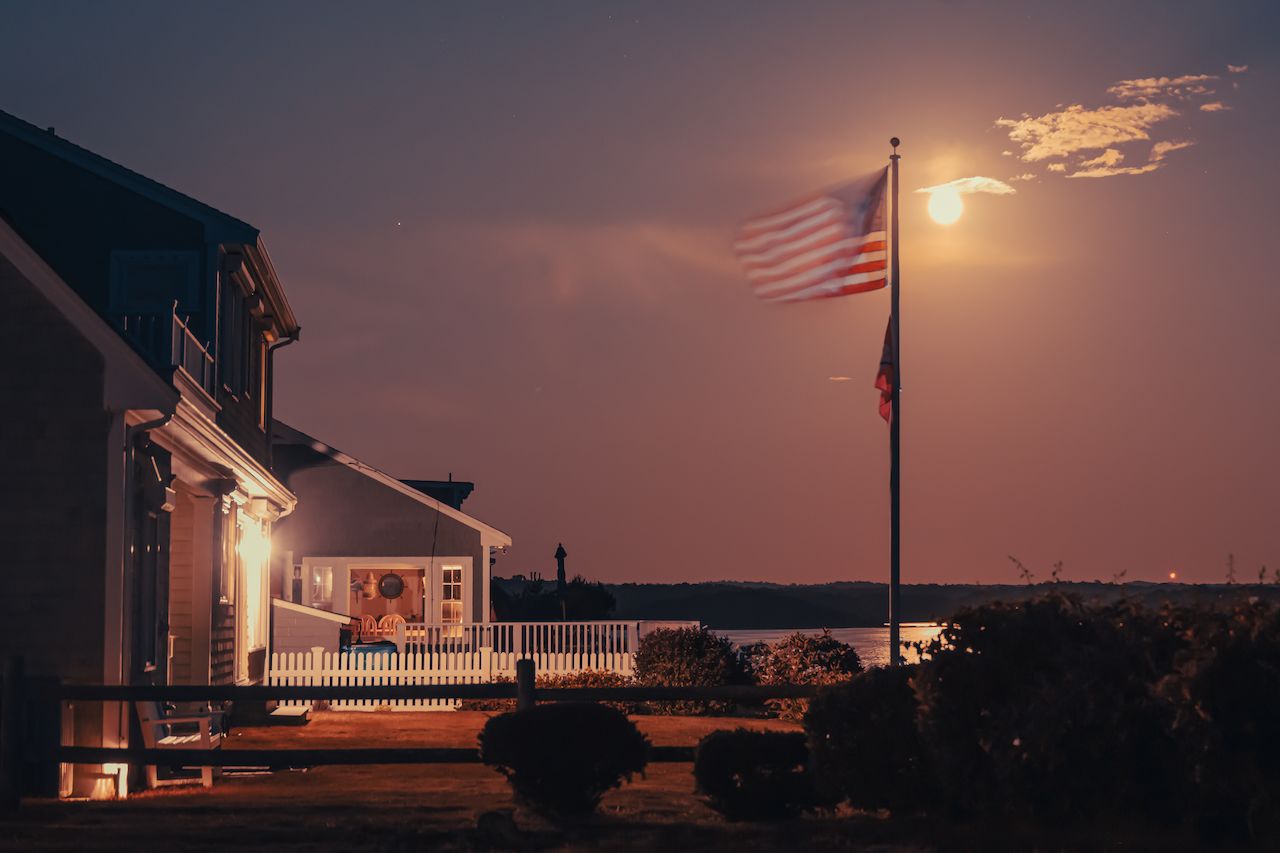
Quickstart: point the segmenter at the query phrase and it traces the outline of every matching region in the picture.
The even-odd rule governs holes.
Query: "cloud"
[[[1168,153],[1192,146],[1195,142],[1187,140],[1157,142],[1153,145],[1147,163],[1141,166],[1118,166],[1123,159],[1123,155],[1112,148],[1099,157],[1082,162],[1080,169],[1066,176],[1070,178],[1099,178],[1120,175],[1136,175],[1154,172],[1163,166],[1165,157]]]
[[[1014,176],[1007,179],[1011,182],[1028,181],[1032,180],[1037,177],[1034,173],[1029,172]]]
[[[1014,152],[1010,150],[1004,150],[1001,152],[1001,156],[1014,156]]]
[[[1151,77],[1120,81],[1107,89],[1107,93],[1113,95],[1120,100],[1138,100],[1149,101],[1156,98],[1179,98],[1184,99],[1193,95],[1208,94],[1214,90],[1207,85],[1221,78],[1216,75],[1184,75],[1177,77]]]
[[[917,189],[916,192],[923,193],[931,193],[942,190],[951,190],[960,194],[986,193],[1000,195],[1016,194],[1016,189],[1004,182],[993,178],[982,176],[973,176],[954,180],[941,184]]]
[[[829,376],[828,380],[832,382],[847,382],[852,381],[852,377],[841,375],[843,376]]]
[[[1090,110],[1078,104],[1040,116],[1025,115],[1019,119],[997,119],[996,126],[1008,128],[1009,139],[1020,144],[1023,150],[1020,159],[1029,163],[1057,157],[1064,157],[1080,151],[1104,149],[1120,143],[1149,139],[1148,130],[1153,126],[1179,114],[1171,106],[1158,103],[1145,103],[1126,106],[1107,106]]]
[[[1180,150],[1190,147],[1196,143],[1192,140],[1178,140],[1176,141],[1158,142],[1153,146],[1150,158],[1151,162],[1157,162],[1162,161],[1165,155],[1173,151]]]
[[[1096,167],[1101,166],[1110,167],[1118,165],[1125,157],[1118,149],[1110,148],[1105,150],[1102,154],[1095,158],[1083,161],[1080,165],[1084,167]]]
[[[1232,110],[1231,104],[1209,98],[1221,76],[1214,74],[1188,74],[1177,76],[1153,76],[1121,80],[1105,89],[1111,102],[1096,106],[1058,104],[1056,108],[1039,116],[1024,112],[1018,118],[999,118],[994,125],[1005,130],[1009,139],[1020,147],[1017,156],[1022,162],[1059,161],[1047,164],[1047,170],[1072,178],[1143,174],[1161,169],[1166,154],[1193,145],[1195,140],[1168,140],[1173,121],[1195,105],[1192,115]],[[1246,72],[1249,66],[1228,65],[1228,72],[1234,75]],[[1139,160],[1143,142],[1150,144],[1145,161]],[[1238,88],[1236,81],[1231,81],[1232,88]]]

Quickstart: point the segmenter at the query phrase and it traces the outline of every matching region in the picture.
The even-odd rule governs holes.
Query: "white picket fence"
[[[585,671],[604,671],[629,676],[634,673],[634,656],[641,635],[656,628],[696,626],[697,622],[581,622],[577,623],[493,623],[478,625],[429,625],[409,623],[396,626],[395,652],[333,652],[317,646],[308,652],[272,653],[267,681],[273,685],[336,686],[474,684],[514,678],[517,660],[533,659],[538,674],[570,674]],[[456,700],[343,700],[327,703],[331,710],[370,711],[387,708],[399,711],[451,710],[457,707]],[[310,702],[298,700],[280,703],[285,707],[308,707]]]
[[[331,652],[317,646],[309,652],[272,654],[268,682],[273,685],[306,686],[365,686],[467,684],[486,683],[492,680],[491,651],[482,649],[471,652],[434,653],[426,651],[383,654],[366,654],[350,652]],[[456,700],[421,700],[335,700],[327,703],[329,709],[341,711],[371,711],[385,709],[401,711],[451,710],[456,707]],[[306,707],[313,704],[305,700],[286,700],[279,704],[285,707]]]

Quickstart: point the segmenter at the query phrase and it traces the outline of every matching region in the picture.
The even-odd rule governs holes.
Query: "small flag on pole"
[[[879,414],[888,422],[892,422],[893,412],[893,387],[896,375],[896,366],[894,362],[893,335],[893,326],[891,321],[887,324],[879,369],[875,381],[875,387],[880,391]]]
[[[733,245],[756,297],[773,302],[801,301],[847,295],[879,289],[887,284],[885,205],[887,169],[883,169],[769,214],[750,219],[741,226]]]

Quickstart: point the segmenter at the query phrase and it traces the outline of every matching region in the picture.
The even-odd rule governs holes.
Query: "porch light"
[[[242,560],[247,563],[257,565],[265,565],[270,559],[270,538],[260,523],[255,522],[241,525],[241,534],[237,549]]]
[[[367,599],[376,598],[378,585],[372,572],[368,572],[361,584],[362,596]]]

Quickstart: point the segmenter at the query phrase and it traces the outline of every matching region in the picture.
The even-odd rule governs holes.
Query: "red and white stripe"
[[[883,171],[827,194],[803,200],[779,211],[754,218],[743,224],[733,245],[755,295],[764,301],[787,302],[833,297],[879,289],[887,284],[887,259],[883,209],[884,184]]]

